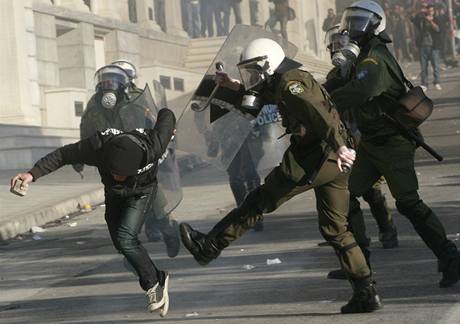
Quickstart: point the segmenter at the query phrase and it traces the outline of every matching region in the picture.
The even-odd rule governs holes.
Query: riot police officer
[[[349,213],[356,212],[357,208],[353,208],[354,198],[361,196],[383,175],[395,200],[398,211],[407,217],[423,240],[437,257],[442,278],[439,283],[440,287],[449,287],[457,283],[460,278],[460,254],[455,244],[447,239],[444,227],[437,216],[421,199],[418,194],[418,182],[414,167],[414,154],[416,147],[412,141],[401,135],[399,130],[385,118],[385,113],[390,115],[399,98],[406,93],[404,78],[397,62],[388,50],[385,43],[391,42],[384,32],[386,23],[385,12],[376,2],[368,0],[362,0],[354,3],[345,10],[340,27],[346,44],[344,50],[348,61],[353,59],[355,67],[346,83],[331,93],[334,102],[341,111],[351,108],[361,135],[361,139],[354,168],[350,178],[349,188],[352,199]]]
[[[348,136],[333,105],[326,92],[307,71],[299,69],[300,64],[286,57],[280,45],[271,39],[261,38],[251,41],[243,51],[238,65],[242,82],[232,79],[224,72],[217,72],[217,81],[220,85],[261,99],[252,101],[267,104],[277,104],[287,131],[292,133],[290,146],[285,153],[281,164],[270,172],[263,184],[248,194],[242,204],[228,214],[207,234],[196,231],[188,224],[181,223],[181,236],[183,244],[191,253],[199,264],[205,265],[217,257],[223,249],[240,237],[267,213],[274,211],[282,204],[301,192],[313,189],[316,195],[320,230],[322,235],[334,249],[352,284],[354,293],[349,303],[342,307],[342,313],[371,312],[380,308],[381,304],[364,257],[353,236],[347,229],[346,217],[348,210],[348,175],[341,172],[343,163],[352,164],[355,157],[346,146]]]
[[[370,188],[364,193],[362,197],[369,205],[372,216],[375,218],[379,231],[379,240],[382,244],[383,248],[388,249],[398,247],[397,231],[395,226],[384,195],[381,189],[381,183],[385,181],[382,177]],[[326,33],[326,38],[327,48],[330,53],[332,63],[335,67],[327,74],[326,81],[323,85],[325,89],[329,92],[341,87],[348,81],[351,72],[354,67],[352,61],[348,60],[342,51],[345,45],[340,32],[340,23],[331,28]],[[370,239],[366,234],[366,228],[363,215],[357,197],[353,197],[350,206],[353,210],[349,214],[353,217],[348,219],[349,224],[349,228],[353,233],[357,242],[363,251],[366,257],[370,258],[370,252],[368,249],[370,243]],[[342,121],[346,124],[348,130],[352,135],[355,145],[359,145],[360,135],[351,110],[341,112]],[[340,269],[329,272],[328,278],[333,279],[347,279],[344,271]]]

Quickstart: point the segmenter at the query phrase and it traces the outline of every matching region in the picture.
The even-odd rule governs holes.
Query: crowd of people
[[[452,6],[453,20],[449,19],[447,0],[380,0],[386,15],[387,19],[386,32],[392,40],[394,54],[399,62],[406,62],[419,61],[421,66],[421,84],[424,88],[428,88],[428,63],[431,63],[433,70],[433,84],[436,89],[441,90],[440,79],[440,72],[441,68],[458,65],[457,61],[452,56],[452,51],[460,52],[459,43],[452,50],[452,32],[458,30],[460,19],[460,0],[452,0]],[[323,31],[327,31],[335,25],[340,23],[341,14],[335,14],[332,8],[328,10],[328,15],[323,23]]]
[[[228,35],[230,31],[231,23],[238,24],[242,24],[242,8],[241,4],[242,0],[182,0],[182,16],[183,28],[191,38],[222,36]],[[271,31],[279,33],[287,40],[287,21],[295,19],[295,11],[289,5],[288,0],[268,0],[268,2],[273,3],[270,13],[270,17],[264,24],[265,28],[270,28]],[[249,0],[250,25],[263,26],[259,18],[260,6],[261,0]],[[275,27],[279,24],[279,29]]]

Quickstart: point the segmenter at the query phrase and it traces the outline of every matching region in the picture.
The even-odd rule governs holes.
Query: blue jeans
[[[143,290],[147,291],[157,283],[160,273],[150,258],[146,250],[138,239],[138,234],[145,220],[145,208],[148,200],[148,196],[127,197],[129,198],[113,197],[106,197],[105,202],[106,205],[105,218],[113,244],[118,251],[123,254],[136,271],[139,277],[139,282]]]
[[[433,70],[434,84],[440,84],[440,50],[435,49],[431,46],[422,46],[420,49],[420,53],[421,75],[421,84],[427,87],[428,83],[428,63],[430,60]]]

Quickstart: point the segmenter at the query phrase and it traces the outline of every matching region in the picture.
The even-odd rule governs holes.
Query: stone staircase
[[[0,170],[23,169],[29,169],[40,158],[46,154],[63,145],[73,143],[79,140],[79,129],[57,128],[52,128],[33,126],[12,125],[6,124],[0,124]]]
[[[213,38],[204,38],[192,39],[190,43],[187,57],[185,61],[185,67],[194,71],[204,73],[208,68],[220,48],[225,41],[225,37],[215,37]],[[299,51],[296,57],[296,60],[303,64],[306,69],[316,76],[325,76],[332,67],[330,63],[316,58]]]
[[[224,42],[227,37],[214,37],[212,38],[204,38],[192,39],[189,46],[188,53],[187,57],[185,61],[185,67],[200,73],[205,73],[218,51]]]

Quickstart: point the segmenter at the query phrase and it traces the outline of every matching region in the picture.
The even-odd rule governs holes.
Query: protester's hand
[[[231,78],[226,72],[222,71],[216,71],[215,80],[216,84],[217,84],[221,87],[225,87],[235,91],[239,91],[241,84],[239,80]]]
[[[346,146],[342,146],[336,151],[337,157],[338,155],[337,164],[339,169],[342,173],[344,171],[342,166],[345,164],[352,165],[355,160],[355,156],[354,152],[349,150]]]
[[[17,180],[21,180],[22,181],[21,190],[27,190],[29,183],[33,182],[33,178],[32,174],[28,173],[19,173],[10,180],[10,185],[12,189]]]

